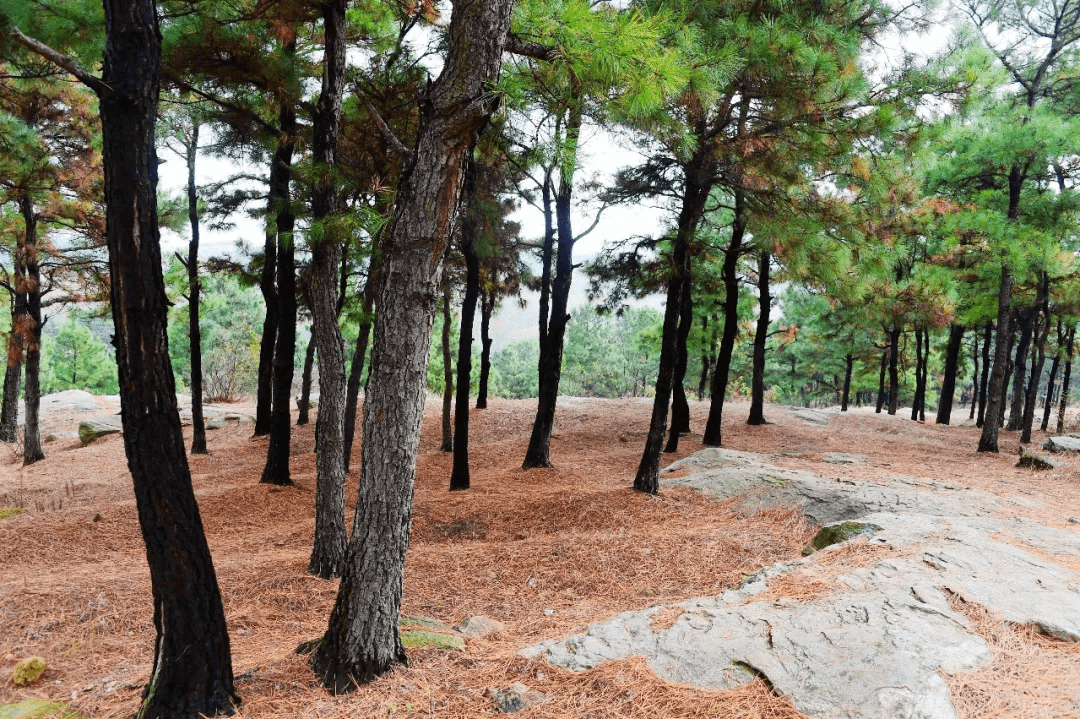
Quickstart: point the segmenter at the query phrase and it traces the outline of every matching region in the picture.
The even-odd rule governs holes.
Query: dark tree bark
[[[1063,328],[1060,316],[1057,321],[1057,349],[1054,354],[1051,369],[1048,380],[1043,416],[1040,427],[1041,431],[1047,431],[1055,397],[1055,386],[1057,375],[1059,371],[1061,363],[1062,348],[1064,341]]]
[[[394,664],[408,662],[398,629],[420,425],[423,415],[431,329],[437,305],[443,258],[454,223],[465,161],[498,98],[487,89],[497,75],[508,34],[512,0],[490,0],[484,3],[457,3],[454,8],[447,37],[449,53],[439,78],[423,92],[417,141],[399,184],[396,206],[385,237],[377,298],[379,320],[375,326],[370,382],[365,401],[363,466],[353,534],[337,598],[325,634],[310,661],[323,685],[342,693],[389,670]]]
[[[725,290],[724,309],[724,324],[715,368],[712,380],[710,409],[702,441],[705,446],[722,446],[722,418],[723,408],[738,325],[738,283],[737,266],[739,257],[742,252],[745,233],[744,215],[745,207],[744,192],[738,188],[734,193],[734,214],[730,241],[726,249],[721,274]]]
[[[1027,365],[1027,357],[1034,331],[1035,317],[1038,311],[1034,309],[1018,312],[1017,321],[1020,331],[1020,336],[1015,348],[1015,356],[1012,366],[1013,381],[1012,386],[1012,395],[1009,412],[1009,419],[1005,429],[1009,431],[1015,431],[1021,428],[1025,390],[1025,384]]]
[[[283,158],[284,147],[287,143],[280,137],[271,163],[268,193],[263,267],[260,282],[260,290],[264,300],[265,312],[260,346],[259,365],[257,379],[256,417],[254,431],[255,437],[270,434],[272,424],[273,386],[273,362],[275,353],[278,325],[278,294],[276,284],[277,258],[277,217],[279,201],[288,199],[278,197],[278,167]]]
[[[179,416],[175,402],[175,385],[168,353],[167,314],[156,208],[157,167],[155,136],[160,70],[160,37],[154,3],[149,0],[115,0],[105,4],[106,36],[102,78],[96,79],[69,60],[65,67],[99,94],[111,294],[124,441],[151,577],[157,635],[151,678],[145,690],[138,717],[149,719],[187,719],[231,712],[239,700],[234,691],[229,644],[221,598],[192,487]]]
[[[442,434],[440,451],[447,452],[453,452],[453,437],[451,415],[451,410],[453,398],[453,373],[450,346],[451,342],[450,329],[452,319],[450,305],[451,295],[447,278],[444,277],[442,292],[442,323],[441,334],[444,386],[441,417],[442,421]]]
[[[370,333],[374,295],[377,284],[374,276],[378,268],[374,253],[369,261],[368,274],[363,291],[361,320],[358,327],[358,334],[348,378],[344,424],[344,455],[345,471],[349,472],[354,438],[360,386]]]
[[[207,454],[206,430],[203,412],[203,394],[200,311],[201,285],[198,260],[200,236],[200,227],[195,179],[196,160],[200,127],[198,120],[193,120],[190,142],[186,148],[188,176],[187,194],[188,198],[188,216],[191,233],[188,250],[187,267],[189,291],[188,296],[189,341],[191,369],[190,381],[193,436],[191,450],[192,454]]]
[[[937,412],[936,423],[948,425],[950,421],[955,391],[956,380],[965,329],[961,324],[951,324],[950,328],[949,341],[947,346],[943,376],[942,388]]]
[[[888,369],[889,377],[889,394],[888,415],[895,415],[899,406],[899,374],[898,370],[899,358],[899,341],[902,330],[899,326],[892,328],[889,334],[890,348]]]
[[[701,369],[697,393],[699,402],[703,400],[705,395],[705,391],[711,374],[712,366],[712,353],[716,343],[717,337],[714,320],[710,344],[707,348],[703,348],[701,356]],[[709,315],[702,315],[702,332],[703,336],[708,336],[709,326]]]
[[[345,482],[344,433],[346,390],[344,346],[338,323],[342,294],[338,287],[341,250],[346,238],[334,219],[340,211],[331,178],[336,162],[345,74],[347,0],[324,0],[321,4],[323,18],[324,56],[322,84],[313,119],[313,157],[316,173],[312,196],[313,223],[321,226],[320,237],[311,245],[311,296],[314,340],[318,349],[320,397],[316,430],[316,515],[314,545],[308,571],[324,579],[340,575],[344,565],[346,546],[344,487]]]
[[[487,407],[488,386],[491,366],[490,356],[492,343],[490,335],[490,321],[496,304],[495,290],[494,288],[489,292],[481,291],[481,367],[479,379],[476,409],[483,409]]]
[[[987,323],[985,330],[982,351],[982,364],[981,377],[979,389],[979,407],[976,426],[982,428],[985,423],[985,414],[988,400],[989,382],[991,368],[990,355],[990,349],[993,332],[993,327],[991,323]]]
[[[891,346],[886,346],[882,352],[879,371],[879,377],[878,392],[877,392],[875,413],[880,414],[883,408],[886,395],[885,388],[886,390],[885,381],[889,355],[891,352]]]
[[[911,420],[916,421],[919,419],[921,406],[924,400],[925,390],[925,384],[923,372],[924,361],[923,348],[923,337],[924,331],[921,326],[916,325],[914,334],[916,346],[916,385],[912,405]]]
[[[1065,354],[1065,362],[1061,389],[1056,428],[1058,435],[1064,431],[1064,422],[1070,389],[1071,370],[1074,348],[1075,324],[1070,322],[1070,326],[1067,336]]]
[[[973,361],[972,388],[968,421],[974,420],[979,394],[980,354],[978,328],[976,327],[973,332],[973,344],[972,357]]]
[[[473,339],[472,335],[477,301],[480,290],[480,260],[476,245],[480,229],[476,215],[477,209],[476,168],[475,163],[470,157],[468,161],[462,194],[465,215],[461,227],[461,250],[464,256],[466,268],[466,283],[460,321],[457,372],[457,389],[455,403],[453,460],[450,484],[450,491],[467,490],[470,486],[468,446],[469,436],[469,395],[472,363],[471,358]]]
[[[853,355],[849,352],[845,358],[845,376],[841,404],[841,411],[845,413],[848,409],[849,398],[853,368]]]
[[[266,461],[260,482],[277,485],[291,485],[290,462],[292,388],[296,332],[296,285],[293,236],[294,218],[290,204],[291,165],[297,130],[295,109],[290,106],[281,105],[278,122],[284,136],[274,156],[277,166],[275,174],[276,186],[275,195],[280,198],[276,216],[277,238],[277,291],[278,323],[274,357],[272,421]]]
[[[573,162],[569,166],[564,162],[561,168],[558,190],[555,196],[555,214],[558,245],[555,261],[555,274],[551,295],[551,308],[546,327],[541,336],[537,409],[532,431],[522,467],[526,469],[550,466],[550,442],[553,429],[562,365],[562,360],[566,326],[570,318],[567,310],[573,270],[573,253],[574,239],[571,223],[571,205],[573,185]],[[572,80],[570,108],[566,123],[563,151],[569,157],[576,157],[580,131],[583,119],[583,107],[580,88]],[[543,320],[545,313],[542,307],[541,314]]]
[[[1010,325],[1010,303],[1013,278],[1009,264],[1003,262],[999,290],[998,307],[997,334],[994,351],[994,363],[987,392],[988,402],[977,452],[998,452],[998,438],[1003,401],[1002,392],[1006,376],[1006,365],[1008,361],[1008,344],[1012,331]]]
[[[0,442],[12,443],[17,441],[18,417],[18,404],[22,381],[22,375],[23,363],[21,358],[22,348],[18,347],[18,355],[13,357],[10,345],[14,340],[9,336],[8,358],[4,381],[4,391],[2,407],[0,411]]]
[[[684,276],[680,296],[679,322],[676,332],[676,357],[672,381],[672,394],[671,421],[668,440],[663,450],[666,454],[677,452],[680,435],[690,432],[690,414],[684,386],[684,382],[688,364],[688,352],[687,343],[693,320],[693,309],[691,293],[692,281],[688,270]]]
[[[40,353],[42,328],[40,275],[37,242],[37,217],[28,194],[21,194],[18,202],[24,222],[24,233],[18,250],[25,273],[25,310],[23,328],[26,337],[24,407],[24,435],[23,464],[29,465],[45,458],[41,445],[39,416],[40,400]]]
[[[309,424],[310,398],[316,346],[315,338],[313,334],[309,339],[305,351],[305,357],[301,382],[301,391],[298,403],[298,413],[297,426]]]
[[[770,319],[771,299],[769,284],[769,274],[771,257],[770,253],[764,251],[760,254],[758,273],[759,313],[754,339],[750,414],[746,424],[753,425],[762,425],[767,423],[763,415],[765,354]]]
[[[1021,443],[1030,443],[1035,410],[1038,399],[1038,391],[1045,359],[1045,348],[1051,322],[1049,311],[1049,277],[1047,272],[1040,272],[1040,281],[1037,299],[1038,313],[1034,326],[1033,335],[1035,342],[1034,352],[1032,357],[1031,372],[1028,379],[1021,423]]]

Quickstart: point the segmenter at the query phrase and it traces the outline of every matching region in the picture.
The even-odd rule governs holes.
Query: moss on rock
[[[46,660],[39,656],[35,656],[19,661],[16,665],[12,677],[13,681],[16,685],[25,686],[30,684],[40,678],[47,666]]]
[[[858,536],[880,531],[881,527],[873,524],[849,521],[823,527],[815,536],[811,543],[812,550],[820,550],[832,545],[847,541]]]

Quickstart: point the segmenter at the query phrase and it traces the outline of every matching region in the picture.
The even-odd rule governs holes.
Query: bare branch
[[[101,80],[84,69],[77,61],[22,33],[18,28],[13,26],[10,31],[12,37],[30,50],[62,68],[68,72],[99,95],[105,95],[111,93],[111,89]]]
[[[557,48],[536,43],[522,40],[512,33],[506,45],[506,50],[515,54],[533,58],[548,62],[552,62],[562,56]]]
[[[408,149],[397,137],[386,123],[373,105],[366,99],[365,104],[372,115],[384,139],[397,154],[403,159],[409,158],[410,153]]]

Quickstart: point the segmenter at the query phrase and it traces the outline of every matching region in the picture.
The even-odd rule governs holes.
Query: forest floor
[[[317,686],[296,646],[323,633],[338,585],[306,574],[313,533],[314,482],[313,423],[294,429],[291,488],[259,485],[268,440],[251,436],[252,424],[234,422],[208,434],[210,455],[190,458],[190,466],[228,618],[241,717],[482,717],[499,713],[487,689],[522,683],[546,700],[519,713],[524,717],[700,717],[787,718],[803,716],[761,680],[732,691],[705,690],[661,681],[639,657],[575,674],[516,654],[524,646],[574,633],[620,612],[719,594],[766,565],[798,557],[814,533],[799,511],[773,508],[754,514],[734,500],[714,502],[691,490],[665,488],[654,498],[630,490],[647,428],[652,400],[560,398],[550,469],[521,471],[536,401],[492,399],[487,409],[471,411],[472,490],[448,493],[451,455],[439,452],[439,402],[429,401],[422,434],[402,613],[454,624],[477,614],[503,622],[507,628],[467,641],[468,650],[409,650],[411,663],[347,696],[333,697]],[[112,435],[84,447],[69,437],[45,443],[46,460],[24,469],[16,452],[0,458],[0,507],[23,506],[26,512],[0,521],[0,703],[41,698],[72,703],[86,717],[132,716],[150,671],[154,639],[150,583],[121,436]],[[725,404],[724,446],[765,455],[775,464],[835,478],[904,476],[974,488],[1004,496],[1037,495],[1042,502],[1015,511],[1050,526],[1076,531],[1080,514],[1080,459],[1067,459],[1051,474],[1017,468],[1017,433],[1002,432],[1001,454],[977,454],[978,429],[959,425],[968,413],[957,409],[953,427],[924,424],[859,408],[817,427],[797,419],[784,407],[766,406],[767,426],[745,426],[748,404]],[[1062,646],[992,619],[979,625],[1034,670],[1056,651],[1080,662],[1077,645]],[[9,679],[16,660],[37,654],[48,659],[49,669],[32,687],[18,688]],[[663,464],[697,451],[709,403],[691,402],[693,432]],[[76,429],[77,415],[45,416],[42,436]],[[868,457],[858,466],[826,463],[825,452],[852,452]],[[357,450],[347,489],[349,526],[356,492]],[[1080,709],[1063,707],[1062,717],[1080,715]]]

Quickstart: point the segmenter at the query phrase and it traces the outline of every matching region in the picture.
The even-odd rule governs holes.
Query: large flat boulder
[[[1070,435],[1054,437],[1049,437],[1043,445],[1044,450],[1054,453],[1066,452],[1067,451],[1080,452],[1080,437]]]

